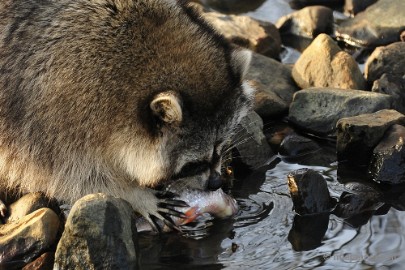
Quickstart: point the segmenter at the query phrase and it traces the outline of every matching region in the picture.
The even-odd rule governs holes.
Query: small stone
[[[372,88],[372,92],[380,93],[389,95],[393,97],[393,108],[399,112],[405,114],[405,76],[401,77],[384,73],[381,77],[373,82]]]
[[[364,47],[375,47],[383,45],[386,45],[399,40],[400,34],[405,28],[405,1],[401,0],[378,0],[375,4],[371,5],[365,10],[356,15],[355,17],[342,22],[336,30],[335,33],[338,40],[341,40],[353,46]]]
[[[405,139],[405,127],[400,125],[394,125],[388,129],[384,137],[374,149],[372,159],[370,165],[370,171],[375,181],[379,183],[398,184],[405,183],[405,149],[404,145]]]
[[[345,219],[352,218],[356,216],[365,212],[372,212],[376,210],[381,207],[384,203],[382,201],[381,195],[377,192],[371,192],[355,193],[357,194],[347,192],[343,192],[340,197],[338,202],[334,210],[333,209],[333,214],[341,218]]]
[[[276,27],[272,23],[256,20],[248,16],[230,15],[226,15],[217,12],[204,10],[201,14],[212,26],[230,42],[242,47],[244,47],[261,54],[277,59],[279,59],[279,55],[281,51],[281,37]]]
[[[68,217],[62,237],[58,244],[55,256],[55,260],[54,269],[137,269],[136,258],[137,254],[135,248],[137,241],[136,220],[135,213],[129,203],[121,199],[103,194],[91,194],[82,198],[75,203]]]
[[[23,217],[17,222],[11,222],[4,225],[0,225],[0,265],[9,262],[18,260],[26,263],[46,251],[49,247],[55,243],[60,223],[58,217],[51,209],[46,208],[42,208],[30,214]]]
[[[319,87],[328,87],[344,89],[355,89],[362,90],[366,89],[365,81],[356,61],[347,53],[341,50],[338,45],[334,42],[332,38],[325,34],[320,34],[310,45],[302,54],[295,64],[292,71],[292,75],[295,81],[300,88]]]
[[[268,118],[276,117],[287,112],[289,105],[292,101],[293,95],[298,89],[291,75],[291,68],[275,60],[253,52],[253,55],[251,65],[247,74],[246,78],[256,90],[254,109],[260,116],[267,119]]]
[[[372,113],[384,109],[388,109],[392,107],[392,98],[387,95],[365,91],[353,90],[346,90],[327,88],[312,88],[299,91],[295,93],[293,102],[291,104],[288,118],[291,123],[309,132],[321,135],[327,135],[334,134],[336,130],[336,124],[340,118],[354,116],[367,113]]]
[[[315,171],[310,169],[301,169],[296,171],[289,173],[287,177],[288,179],[288,187],[293,201],[294,207],[295,212],[300,215],[312,214],[328,212],[331,210],[332,204],[332,200],[329,194],[326,182],[322,175]]]
[[[261,118],[254,112],[250,112],[241,122],[237,129],[235,134],[234,143],[235,147],[239,154],[239,161],[246,165],[252,169],[256,169],[268,163],[271,158],[274,154],[271,149],[263,133],[263,122]]]
[[[281,35],[286,34],[291,34],[310,38],[314,38],[321,33],[331,34],[333,30],[333,10],[329,8],[322,6],[310,6],[282,17],[277,21],[276,26],[278,28]]]
[[[354,166],[368,165],[370,160],[373,149],[383,137],[387,129],[391,126],[398,123],[405,123],[405,116],[394,110],[383,110],[370,114],[366,114],[340,119],[337,125],[338,132],[337,137],[337,156],[339,162],[345,162]]]

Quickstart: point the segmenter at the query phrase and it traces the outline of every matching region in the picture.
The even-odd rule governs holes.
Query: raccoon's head
[[[147,3],[157,3],[143,12],[137,9],[140,14],[133,17],[131,37],[138,38],[137,44],[142,44],[142,50],[138,47],[131,47],[133,51],[126,59],[135,56],[140,65],[134,65],[127,77],[134,78],[133,83],[141,91],[133,92],[139,102],[137,120],[142,124],[144,132],[139,130],[133,147],[121,147],[121,160],[125,164],[127,172],[141,184],[153,186],[161,181],[169,179],[199,179],[213,183],[218,181],[220,174],[221,155],[235,128],[250,108],[254,93],[253,89],[243,79],[250,63],[251,51],[233,47],[185,3],[176,4],[170,1],[153,0]]]

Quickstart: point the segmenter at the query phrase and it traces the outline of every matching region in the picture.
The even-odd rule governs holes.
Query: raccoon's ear
[[[157,94],[154,98],[150,104],[150,107],[154,115],[160,118],[163,122],[171,124],[178,123],[182,122],[182,103],[180,98],[175,92],[171,91],[168,91]]]
[[[232,52],[231,61],[231,65],[235,74],[239,74],[242,78],[247,74],[250,64],[252,56],[252,52],[250,50],[242,49],[236,49]]]

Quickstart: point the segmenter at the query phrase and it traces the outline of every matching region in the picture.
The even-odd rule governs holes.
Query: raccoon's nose
[[[213,170],[212,170],[210,175],[208,179],[208,189],[211,190],[216,190],[222,186],[222,181],[221,176],[217,171]]]

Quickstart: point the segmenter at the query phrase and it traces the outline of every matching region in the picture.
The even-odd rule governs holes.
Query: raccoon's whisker
[[[250,135],[250,136],[243,138],[238,141],[231,144],[230,146],[223,150],[223,155],[226,154],[234,148],[245,143],[254,137],[252,136],[254,135]]]

